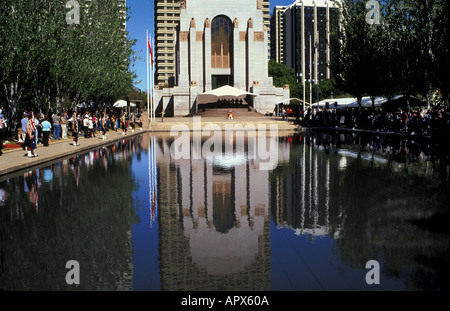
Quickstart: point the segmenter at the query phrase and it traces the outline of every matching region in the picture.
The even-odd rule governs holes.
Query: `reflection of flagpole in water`
[[[326,224],[327,230],[329,227],[329,212],[330,194],[330,161],[331,160],[327,159],[326,174],[326,194],[325,198],[326,202],[325,201],[326,217]]]
[[[305,199],[306,191],[306,144],[305,140],[303,140],[303,144],[302,163],[302,199],[301,218],[302,219],[301,226],[302,230],[304,229],[305,217],[305,211],[306,197]]]
[[[152,142],[150,142],[150,148],[148,151],[148,194],[149,198],[148,199],[150,215],[150,228],[152,225],[153,216],[152,213],[152,188],[153,190],[152,183]]]
[[[312,141],[311,139],[309,146],[309,190],[308,188],[309,196],[309,201],[308,212],[310,218],[311,216],[312,198],[312,161]]]
[[[318,173],[319,166],[318,159],[318,154],[315,149],[314,152],[314,205],[313,209],[314,223],[314,230],[317,228],[319,213],[318,209],[319,205],[319,186],[318,182],[319,178]]]
[[[156,149],[155,137],[151,137],[151,143],[149,153],[149,188],[150,216],[150,225],[151,227],[156,216],[157,210],[157,177],[156,156],[156,152],[155,147]]]

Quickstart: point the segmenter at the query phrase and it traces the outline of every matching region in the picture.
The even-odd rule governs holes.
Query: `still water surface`
[[[251,149],[261,142],[247,138],[243,150],[232,140],[221,141],[234,147],[232,155],[219,151],[212,157],[174,159],[170,152],[174,137],[144,134],[43,167],[0,179],[0,290],[133,290],[137,291],[220,290],[447,290],[449,245],[448,222],[449,153],[438,144],[391,140],[350,135],[322,134],[272,136],[265,146],[277,146],[271,169],[261,169],[262,159],[249,156]],[[66,262],[76,260],[80,266],[80,284],[66,284]],[[377,260],[380,269],[379,284],[367,285],[366,277],[375,267],[365,267],[368,260]],[[191,140],[192,152],[197,147]]]

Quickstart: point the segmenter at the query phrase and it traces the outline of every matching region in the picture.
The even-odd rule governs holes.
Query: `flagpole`
[[[148,29],[146,33],[146,37],[147,55],[147,62],[146,66],[147,72],[147,108],[148,118],[150,118],[149,98],[149,91],[150,93],[149,86],[149,49],[148,44],[149,40],[148,33]]]
[[[158,209],[157,202],[158,197],[157,192],[157,173],[156,154],[156,149],[157,143],[156,145],[156,140],[155,136],[152,137],[153,143],[153,164],[152,162],[153,169],[154,175],[153,173],[154,197],[155,205],[154,218],[158,212],[157,207]]]
[[[152,103],[153,121],[155,121],[155,112],[156,114],[155,107],[156,109],[155,105],[154,90],[154,63],[153,59],[154,57],[152,56],[151,68],[152,82]],[[152,55],[153,55],[154,47],[154,39],[152,39],[151,42],[152,51]]]
[[[148,201],[149,205],[148,210],[150,215],[150,219],[149,224],[150,222],[150,227],[152,226],[153,216],[152,209],[153,205],[152,198],[152,188],[153,190],[152,183],[152,165],[151,156],[152,144],[150,140],[150,149],[148,152],[148,191],[149,199]],[[147,50],[148,48],[148,43],[147,45]],[[147,52],[147,56],[148,58],[148,54]],[[148,35],[147,38],[148,40]]]
[[[150,69],[150,87],[149,92],[151,96],[150,101],[150,122],[153,122],[153,67],[152,60],[150,60],[150,65],[149,63]],[[152,45],[152,38],[150,33],[149,45],[149,49],[152,53],[152,48],[151,43]]]
[[[317,32],[316,35],[317,35],[315,47],[315,55],[316,65],[317,71],[316,69],[317,83],[317,108],[319,108],[319,98],[320,100],[319,91],[320,74],[319,69],[319,32]]]
[[[310,82],[310,107],[312,107],[312,52],[311,35],[309,35],[309,39],[310,59],[310,73],[309,75],[310,79],[309,84]]]
[[[303,114],[302,119],[305,115],[305,110],[306,92],[306,69],[305,71],[306,63],[305,65],[306,59],[306,45],[304,36],[303,35],[302,41],[302,45],[303,55],[302,59],[303,66],[302,64],[303,73],[302,71],[303,78],[302,76],[303,82],[303,93],[302,112]]]

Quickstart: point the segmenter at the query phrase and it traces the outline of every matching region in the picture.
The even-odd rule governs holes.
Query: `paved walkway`
[[[176,125],[181,126],[187,130],[192,131],[194,128],[193,117],[175,117],[171,118],[157,118],[149,124],[147,119],[143,121],[143,130],[137,129],[134,133],[129,129],[124,137],[121,130],[115,132],[111,130],[107,132],[107,139],[103,140],[100,132],[94,137],[88,139],[81,137],[79,139],[79,146],[73,146],[73,141],[70,139],[56,141],[52,140],[48,147],[39,144],[35,152],[39,156],[31,158],[27,158],[27,152],[20,148],[9,150],[3,149],[3,155],[0,156],[0,177],[14,172],[19,171],[46,163],[54,162],[70,155],[79,153],[110,144],[128,137],[139,135],[145,132],[158,133],[169,132]],[[221,129],[225,129],[225,125],[231,125],[242,124],[244,127],[249,124],[253,125],[257,130],[259,125],[265,125],[269,134],[270,124],[277,124],[279,131],[296,131],[298,126],[291,124],[276,117],[267,117],[261,116],[259,117],[242,119],[228,120],[224,117],[201,117],[201,124],[195,124],[196,128],[205,126],[212,123],[219,126]]]
[[[141,134],[144,131],[138,130],[133,133],[130,131],[124,136],[121,131],[115,132],[110,130],[107,134],[107,139],[103,141],[101,133],[97,133],[96,136],[88,139],[81,137],[78,139],[79,146],[73,146],[73,139],[68,139],[54,140],[50,141],[49,146],[45,147],[43,145],[39,144],[35,150],[37,157],[30,158],[27,156],[27,152],[20,148],[9,150],[3,149],[3,153],[0,157],[0,177],[4,175],[45,163],[51,162],[62,158],[98,147],[113,143],[124,138]]]
[[[174,125],[180,125],[187,126],[191,131],[199,128],[203,128],[209,124],[213,124],[219,126],[222,130],[226,129],[226,125],[231,126],[236,128],[236,125],[249,126],[254,126],[257,130],[259,125],[266,126],[268,131],[271,124],[276,124],[279,131],[294,131],[298,130],[299,126],[283,120],[279,117],[259,116],[241,118],[237,114],[233,120],[229,120],[226,116],[220,117],[215,117],[198,115],[191,117],[174,117],[161,119],[161,117],[156,118],[148,127],[150,131],[155,132],[161,131],[164,132],[170,131]],[[194,120],[199,120],[202,124],[194,123]]]

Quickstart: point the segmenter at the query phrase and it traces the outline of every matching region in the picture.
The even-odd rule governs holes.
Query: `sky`
[[[139,58],[140,59],[136,60],[131,68],[137,75],[134,85],[143,91],[146,91],[147,87],[146,47],[146,33],[148,29],[149,36],[154,37],[154,24],[153,20],[154,14],[154,0],[127,0],[127,5],[129,8],[129,19],[127,23],[127,30],[129,33],[129,38],[137,40],[135,45],[133,48]],[[289,5],[295,2],[295,0],[270,0],[270,12],[271,14],[275,5]]]

